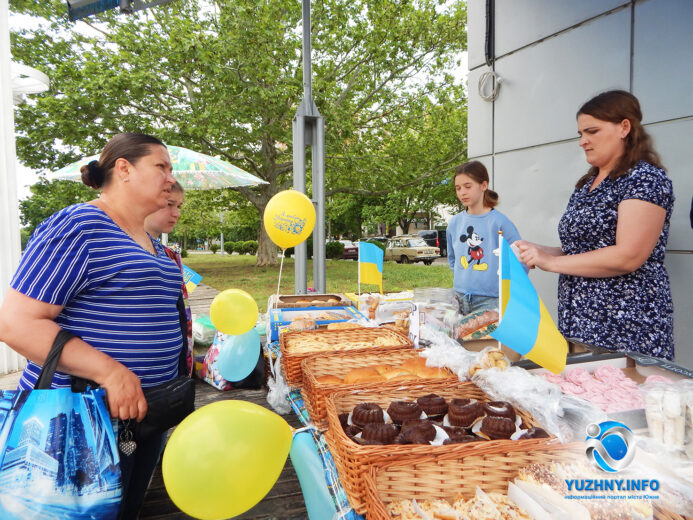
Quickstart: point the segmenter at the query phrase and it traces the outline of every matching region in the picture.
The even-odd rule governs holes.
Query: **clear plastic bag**
[[[505,401],[530,413],[542,428],[558,438],[563,443],[584,437],[586,424],[599,423],[606,420],[606,414],[589,402],[575,397],[563,395],[559,386],[518,367],[511,367],[504,371],[495,368],[478,371],[472,379],[492,399]]]
[[[481,353],[477,352],[471,352],[467,350],[454,340],[443,332],[427,324],[421,325],[420,334],[421,339],[429,342],[431,346],[422,351],[421,355],[427,359],[427,365],[437,367],[445,367],[457,374],[460,381],[465,381],[469,379],[468,375],[470,367],[479,361]]]
[[[267,382],[268,388],[267,401],[278,414],[283,415],[287,414],[291,412],[291,407],[287,399],[290,389],[285,380],[280,365],[280,356],[273,360],[270,352],[270,364],[271,372],[268,376]]]
[[[204,347],[209,347],[214,342],[216,330],[208,315],[201,315],[193,321],[193,340],[196,345]]]

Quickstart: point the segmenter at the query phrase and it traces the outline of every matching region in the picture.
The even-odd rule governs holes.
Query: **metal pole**
[[[324,150],[324,117],[317,117],[315,123],[315,130],[313,134],[312,163],[313,198],[316,208],[316,222],[313,234],[313,260],[314,282],[316,291],[320,293],[326,293],[326,270],[325,209],[325,173]]]
[[[312,83],[311,44],[311,18],[310,16],[311,4],[310,0],[302,0],[303,36],[303,71],[304,103],[312,106]]]
[[[298,192],[305,193],[305,117],[297,114],[294,118],[293,123],[293,169],[294,173],[293,186]],[[307,250],[306,243],[304,242],[295,247],[294,251],[295,269],[295,294],[305,294],[307,290],[306,270],[307,268]]]

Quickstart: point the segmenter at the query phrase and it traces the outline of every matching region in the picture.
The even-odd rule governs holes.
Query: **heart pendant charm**
[[[133,439],[133,432],[128,429],[129,423],[126,425],[125,429],[121,430],[119,437],[118,446],[119,449],[124,455],[129,456],[134,453],[137,447],[136,443]]]
[[[119,441],[118,445],[119,449],[124,455],[129,456],[136,451],[137,445],[135,441],[130,440],[128,441]]]

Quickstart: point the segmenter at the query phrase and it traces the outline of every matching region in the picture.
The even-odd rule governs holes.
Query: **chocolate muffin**
[[[358,427],[363,428],[365,424],[372,423],[384,423],[384,416],[382,408],[377,403],[360,403],[354,407],[352,414],[352,423]]]
[[[442,397],[432,393],[418,398],[416,402],[429,418],[434,419],[442,419],[448,410],[448,405],[445,399]]]
[[[547,438],[551,437],[544,429],[536,427],[532,427],[525,432],[520,438],[521,439]]]
[[[459,399],[455,398],[450,401],[447,414],[450,424],[454,426],[470,427],[478,417],[483,415],[483,408],[480,402],[475,399]]]
[[[389,444],[393,443],[395,438],[399,433],[400,429],[397,425],[389,423],[371,423],[366,424],[361,434],[361,439],[364,441],[371,441],[382,444]]]
[[[420,419],[422,410],[416,402],[408,401],[392,401],[388,407],[387,412],[393,422],[400,425],[406,420]]]
[[[515,432],[516,428],[515,422],[505,417],[491,417],[487,416],[482,421],[480,431],[493,440],[498,439],[509,439],[511,435]]]
[[[516,418],[516,413],[514,407],[510,403],[503,401],[491,401],[493,402],[488,402],[483,405],[484,411],[488,417],[504,417],[509,419],[514,422]]]
[[[362,431],[361,428],[358,427],[354,425],[348,425],[343,428],[346,435],[351,438],[355,437],[356,435]]]
[[[457,444],[461,443],[474,442],[484,440],[477,436],[473,435],[463,435],[455,438],[451,437],[443,441],[443,445]]]
[[[401,428],[402,432],[403,432],[409,429],[419,427],[423,425],[429,424],[432,422],[428,419],[409,419],[411,420],[406,420],[402,423]]]
[[[400,444],[429,444],[435,438],[436,434],[435,428],[431,422],[425,421],[419,424],[410,426],[408,429],[402,431],[395,440],[395,443]]]

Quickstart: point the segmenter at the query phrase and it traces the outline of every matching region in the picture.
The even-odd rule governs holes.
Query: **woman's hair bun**
[[[98,189],[102,187],[105,179],[105,173],[97,160],[93,160],[86,165],[80,168],[82,182],[86,185],[95,189]]]

